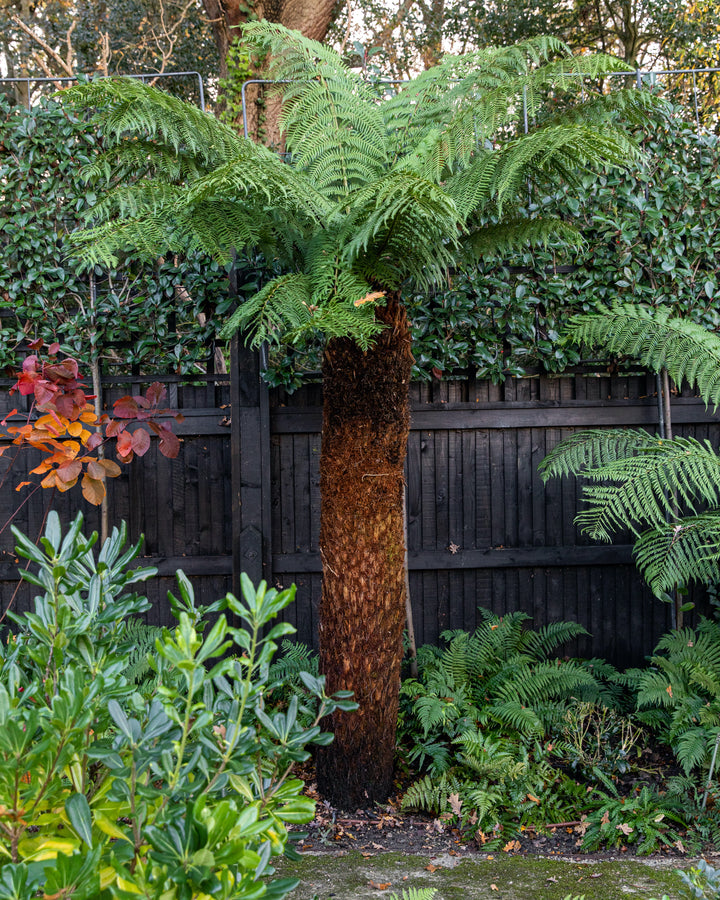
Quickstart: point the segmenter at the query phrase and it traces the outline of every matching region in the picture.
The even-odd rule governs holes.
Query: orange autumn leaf
[[[670,697],[673,697],[672,686],[670,685],[668,685],[666,689],[666,691]]]
[[[105,486],[103,481],[98,479],[92,478],[89,474],[85,474],[82,480],[82,493],[86,500],[93,505],[100,506],[106,494]]]
[[[80,437],[84,429],[81,423],[77,421],[68,424],[67,430],[70,435],[74,437]]]
[[[56,470],[52,469],[48,474],[41,482],[41,486],[44,488],[53,488],[57,486],[56,475]]]
[[[27,486],[32,484],[32,482],[28,481],[22,481],[17,485],[15,489],[16,491],[20,491],[24,486]]]
[[[49,471],[53,467],[53,463],[51,459],[44,459],[40,464],[31,470],[30,469],[30,474],[44,474]]]
[[[378,291],[367,293],[364,297],[357,300],[355,300],[353,305],[357,308],[369,302],[373,302],[384,297],[386,292]]]
[[[105,471],[107,477],[118,477],[121,473],[121,469],[114,461],[107,459],[102,459],[98,461]]]
[[[382,891],[386,890],[391,886],[391,882],[383,883],[377,883],[373,881],[369,881],[368,886],[376,890]]]

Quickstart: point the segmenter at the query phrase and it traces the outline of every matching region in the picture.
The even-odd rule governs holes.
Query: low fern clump
[[[647,668],[628,670],[625,679],[637,692],[638,719],[653,727],[659,738],[670,745],[686,775],[708,772],[720,733],[720,623],[702,617],[696,628],[684,628],[667,633],[660,640]]]
[[[418,655],[419,675],[402,683],[401,739],[408,763],[418,768],[422,776],[405,792],[402,807],[457,817],[463,826],[470,825],[486,839],[507,839],[508,831],[519,826],[563,820],[572,811],[583,790],[557,766],[553,736],[562,732],[568,710],[579,702],[613,702],[619,688],[594,670],[598,661],[577,661],[551,657],[560,645],[587,633],[577,623],[553,623],[535,631],[526,626],[529,616],[519,611],[500,617],[481,610],[484,621],[473,634],[460,631],[443,633],[444,647],[422,647]]]

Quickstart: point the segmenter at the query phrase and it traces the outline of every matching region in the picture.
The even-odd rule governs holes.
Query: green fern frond
[[[650,435],[644,431],[629,429],[610,429],[606,430],[589,430],[576,432],[555,446],[539,465],[538,470],[545,483],[551,478],[567,475],[577,475],[589,470],[600,468],[613,463],[656,443],[660,439]]]
[[[581,246],[583,239],[581,233],[573,226],[559,219],[551,217],[525,219],[508,219],[498,223],[471,229],[463,238],[463,245],[467,247],[473,257],[477,259],[487,258],[495,254],[502,253],[532,245],[546,245],[550,242],[560,241],[569,246]]]
[[[539,659],[550,654],[562,644],[588,634],[585,628],[578,623],[572,622],[554,622],[546,625],[537,630],[526,630],[524,634],[523,645],[532,652],[535,657]]]
[[[401,808],[405,810],[411,809],[433,813],[438,815],[444,812],[447,808],[450,795],[454,793],[459,793],[464,783],[451,773],[445,773],[438,779],[432,776],[425,776],[410,786],[403,797]]]
[[[387,162],[387,135],[374,88],[361,77],[344,66],[339,55],[326,47],[280,25],[260,21],[246,24],[243,36],[249,46],[270,55],[269,76],[280,82],[283,101],[281,122],[286,135],[287,146],[293,155],[293,165],[314,180],[326,196],[338,199],[361,185],[380,176]]]
[[[583,492],[588,508],[579,513],[575,520],[582,530],[596,538],[610,540],[613,531],[628,526],[637,533],[638,526],[648,525],[661,529],[665,524],[667,514],[672,516],[677,504],[676,497],[692,511],[699,502],[712,505],[720,504],[720,459],[707,441],[700,442],[690,438],[676,438],[672,440],[656,440],[638,450],[638,455],[622,458],[585,472],[584,477],[594,483],[584,486]]]
[[[433,900],[437,892],[435,888],[406,888],[408,889],[403,889],[399,895],[394,892],[390,895],[390,900]]]
[[[678,519],[642,533],[634,548],[634,554],[638,568],[656,595],[660,596],[677,588],[686,586],[695,581],[706,584],[713,582],[717,578],[720,561],[720,511],[716,510],[700,515]]]
[[[640,306],[618,305],[601,313],[574,317],[570,323],[569,330],[574,339],[585,346],[617,356],[630,356],[655,373],[665,368],[677,385],[685,381],[692,387],[696,387],[706,404],[715,408],[720,404],[720,337],[691,321],[672,315],[670,310],[644,308]]]
[[[677,742],[675,747],[678,759],[687,776],[692,770],[707,762],[716,735],[705,728],[698,727],[685,730]]]
[[[228,337],[238,330],[244,331],[251,346],[257,347],[265,341],[277,342],[286,328],[298,329],[309,324],[312,316],[311,306],[312,296],[310,279],[305,274],[288,274],[276,278],[269,282],[258,292],[238,307],[221,331],[221,337]]]
[[[232,129],[215,118],[171,95],[136,79],[120,78],[102,79],[63,89],[63,101],[80,108],[97,110],[94,118],[108,143],[123,143],[130,133],[144,136],[177,153],[190,154],[202,163],[206,170],[231,160],[244,142]]]

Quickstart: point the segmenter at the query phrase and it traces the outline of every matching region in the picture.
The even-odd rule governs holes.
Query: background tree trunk
[[[268,20],[299,31],[307,37],[323,42],[337,5],[337,0],[244,0],[203,0],[203,6],[210,22],[220,58],[219,78],[224,79],[229,75],[227,58],[230,45],[241,38],[239,27],[251,17]],[[263,100],[263,92],[256,87],[248,92],[248,122],[250,135],[257,140],[261,130],[263,141],[269,146],[280,145],[277,123],[279,104],[272,102],[265,107]],[[263,77],[261,68],[254,74],[259,78]],[[242,120],[237,123],[238,131],[242,131]]]
[[[327,691],[352,690],[360,707],[356,713],[336,713],[330,726],[336,739],[318,754],[318,788],[323,795],[340,808],[353,809],[386,800],[391,791],[405,607],[405,551],[403,514],[404,464],[409,427],[409,386],[412,362],[408,321],[398,295],[389,295],[387,306],[378,310],[377,317],[388,325],[373,348],[364,353],[347,338],[328,343],[323,364],[324,411],[320,465],[321,513],[320,546],[323,563],[323,584],[320,611],[320,666],[327,679]]]

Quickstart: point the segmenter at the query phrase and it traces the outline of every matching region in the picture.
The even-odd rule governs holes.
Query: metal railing
[[[201,74],[195,71],[182,71],[178,72],[148,73],[133,73],[112,75],[88,76],[94,78],[104,78],[123,77],[136,78],[144,82],[173,77],[192,77],[197,79],[198,85],[199,106],[204,113],[206,109],[204,83]],[[36,84],[53,83],[73,83],[79,81],[79,76],[67,76],[49,77],[32,76],[28,77],[0,77],[0,84],[25,84],[27,88],[28,108],[32,105],[30,98],[30,86]]]
[[[609,73],[603,77],[607,79],[616,78],[627,82],[631,79],[637,88],[658,90],[660,79],[670,77],[683,77],[690,76],[692,80],[692,104],[696,125],[699,131],[702,126],[700,115],[698,76],[703,75],[716,76],[720,82],[720,68],[708,68],[632,70]],[[266,79],[249,79],[242,83],[241,92],[243,128],[246,139],[249,133],[247,87],[253,85],[267,85],[288,83]],[[525,133],[529,131],[530,125],[527,93],[524,89],[522,101],[522,120]],[[580,90],[584,100],[586,82],[590,82],[590,75],[578,74],[581,79]],[[399,85],[405,82],[397,80],[387,81],[383,80],[378,83]],[[565,77],[572,77],[572,73],[568,73]],[[717,92],[720,94],[720,83]]]

